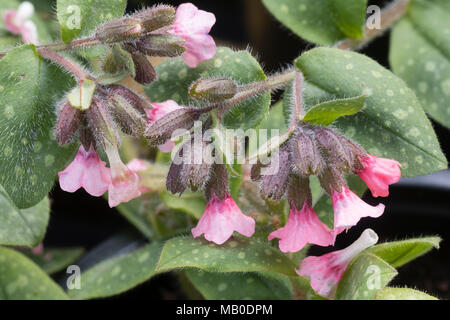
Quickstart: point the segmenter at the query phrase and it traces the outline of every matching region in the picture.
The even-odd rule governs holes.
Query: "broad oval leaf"
[[[258,273],[248,273],[244,274],[238,273],[217,273],[200,271],[200,270],[191,269],[186,271],[186,275],[198,291],[202,294],[205,299],[212,300],[293,300],[293,287],[289,277],[279,274],[270,272]]]
[[[362,253],[355,258],[350,264],[339,282],[335,297],[336,300],[373,300],[379,291],[385,287],[397,274],[396,270],[382,259],[370,253]]]
[[[408,288],[398,288],[386,287],[377,294],[376,300],[438,300],[437,298],[420,291]]]
[[[171,99],[181,104],[187,105],[192,101],[188,94],[188,88],[192,83],[200,78],[225,77],[231,78],[240,84],[246,84],[264,80],[267,78],[256,59],[252,57],[248,51],[234,51],[228,48],[219,47],[216,56],[209,60],[201,62],[197,68],[188,68],[181,58],[168,59],[156,67],[158,79],[146,87],[145,91],[152,102],[162,102]],[[246,129],[255,127],[260,123],[269,109],[271,100],[269,93],[265,93],[255,98],[250,99],[234,107],[223,115],[221,124],[228,128],[238,129],[239,128]]]
[[[364,106],[366,99],[366,95],[362,95],[354,98],[338,99],[324,102],[314,106],[310,108],[302,120],[310,123],[316,125],[322,125],[327,126],[329,125],[339,118],[345,116],[352,115],[360,111]]]
[[[426,112],[435,120],[445,126],[450,128],[450,109],[447,104],[450,96],[450,33],[445,31],[450,29],[450,5],[448,1],[434,0],[416,0],[411,2],[407,15],[394,27],[391,36],[389,61],[394,72],[404,80],[414,90]]]
[[[0,300],[64,300],[69,299],[64,292],[49,276],[30,260],[18,252],[9,248],[0,247]]]
[[[0,185],[0,245],[6,245],[36,247],[43,240],[46,230],[49,218],[49,211],[50,211],[48,198],[46,198],[33,207],[26,209],[21,209],[17,208]]]
[[[388,242],[376,245],[369,249],[368,251],[380,257],[394,267],[399,267],[423,255],[434,248],[438,249],[441,239],[438,237],[423,237],[425,238],[420,238],[404,240],[402,241]]]
[[[161,243],[154,242],[130,253],[108,259],[97,264],[81,274],[81,289],[71,290],[68,293],[72,299],[88,299],[113,296],[126,291],[146,281],[156,274],[155,269],[161,250]]]
[[[363,37],[364,33],[364,27],[366,15],[367,0],[354,0],[350,1],[346,0],[328,0],[332,18],[337,27],[348,37],[357,39]]]
[[[61,26],[61,33],[63,42],[67,43],[79,37],[90,36],[96,28],[98,26],[115,18],[121,17],[124,14],[126,6],[126,0],[57,0],[56,9],[57,17]]]
[[[74,262],[84,253],[84,249],[79,247],[75,248],[51,248],[45,247],[42,253],[38,255],[31,252],[30,250],[29,250],[22,253],[39,266],[42,270],[48,274],[52,274],[60,271]]]
[[[305,104],[307,108],[325,99],[353,97],[363,94],[367,95],[366,106],[362,111],[352,116],[338,119],[335,124],[342,132],[362,145],[369,153],[379,156],[398,160],[402,165],[402,175],[407,176],[423,175],[447,168],[447,161],[440,148],[435,132],[411,89],[407,87],[403,81],[371,59],[361,54],[332,48],[317,48],[306,52],[296,61],[296,65],[303,73],[306,80],[312,85],[305,87]]]
[[[55,176],[67,163],[73,156],[75,152],[75,145],[61,147],[57,144],[53,131],[55,119],[55,104],[73,85],[73,79],[55,66],[43,60],[36,52],[32,45],[25,45],[12,50],[0,61],[0,182],[18,208],[26,208],[37,204],[47,195],[53,185]]]
[[[195,239],[191,237],[177,237],[166,242],[163,248],[157,267],[158,272],[168,271],[176,269],[192,267],[206,271],[219,272],[255,272],[270,271],[285,274],[289,276],[295,276],[295,266],[284,254],[267,244],[254,239],[246,239],[235,237],[229,240],[223,245],[217,245],[202,239]]]

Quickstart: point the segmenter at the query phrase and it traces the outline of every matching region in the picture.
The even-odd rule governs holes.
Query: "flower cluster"
[[[30,19],[34,13],[34,7],[32,3],[25,1],[20,4],[17,10],[5,10],[3,16],[3,20],[5,24],[5,28],[10,32],[15,35],[21,35],[23,43],[32,43],[36,45],[38,44],[38,39],[37,28],[34,22]]]

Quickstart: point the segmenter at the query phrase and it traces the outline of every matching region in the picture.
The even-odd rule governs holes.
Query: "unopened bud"
[[[191,190],[195,192],[198,190],[203,188],[205,184],[208,179],[211,167],[211,164],[204,160],[204,154],[209,148],[207,142],[202,140],[201,143],[197,143],[196,144],[194,140],[190,142],[190,148],[188,153],[188,157],[185,157],[186,162],[184,165],[183,170],[187,179],[187,184]],[[202,155],[199,160],[201,160],[197,162],[196,156]]]
[[[341,192],[343,187],[346,186],[346,182],[342,174],[336,168],[332,167],[329,166],[323,170],[320,176],[319,175],[319,180],[322,187],[327,193],[331,195],[333,191],[334,190],[340,193]]]
[[[278,157],[272,156],[271,163],[264,168],[264,172],[260,171],[259,174],[261,174],[260,179],[260,193],[263,198],[269,198],[276,201],[280,201],[284,194],[285,194],[288,181],[289,174],[291,173],[291,167],[289,157],[289,149],[285,146],[280,148]],[[254,171],[254,176],[256,173]]]
[[[173,132],[178,129],[190,129],[199,118],[203,112],[201,109],[190,107],[182,107],[171,112],[156,121],[150,122],[145,131],[145,136],[151,144],[155,145],[159,145],[163,144],[170,139]]]
[[[154,31],[170,25],[175,21],[175,8],[167,5],[159,5],[154,7],[145,9],[138,12],[132,15],[132,18],[138,20],[141,24],[146,33],[152,32]]]
[[[110,105],[112,113],[116,122],[124,133],[137,137],[142,136],[145,130],[146,121],[143,115],[121,95],[113,94],[108,97],[108,101]]]
[[[198,100],[209,102],[221,102],[233,98],[236,94],[238,90],[237,84],[232,80],[225,78],[217,78],[215,79],[201,79],[193,83],[190,87],[188,91],[190,95]]]
[[[135,69],[135,79],[138,83],[143,85],[150,84],[152,81],[156,79],[156,72],[153,66],[147,58],[146,56],[138,53],[132,53],[132,58],[134,63]]]
[[[71,142],[79,127],[82,116],[82,111],[71,106],[68,100],[64,100],[59,107],[58,113],[58,117],[55,129],[55,135],[56,139],[61,146]]]
[[[166,186],[167,190],[174,194],[175,194],[179,193],[180,195],[184,192],[187,187],[185,182],[186,182],[184,175],[183,166],[185,165],[182,163],[178,164],[173,161],[171,164],[167,177],[166,182]],[[179,153],[179,157],[183,157],[183,148],[182,148],[178,151]]]
[[[322,151],[324,157],[328,164],[331,164],[337,168],[346,172],[350,172],[353,163],[352,158],[352,154],[346,145],[342,144],[341,135],[337,133],[330,129],[322,127],[315,128],[316,136],[318,142]]]
[[[292,175],[289,180],[288,197],[289,204],[295,206],[297,210],[301,210],[304,206],[305,202],[311,206],[312,206],[312,195],[309,184],[309,177],[301,177],[296,175]]]
[[[101,26],[97,28],[95,36],[96,39],[104,43],[113,43],[123,41],[131,41],[141,36],[143,31],[142,25],[139,20],[127,18],[122,18],[108,22]]]
[[[135,108],[143,115],[146,115],[146,109],[151,107],[151,105],[149,101],[144,97],[121,85],[111,85],[108,87],[111,94],[121,95],[124,98]]]
[[[185,40],[177,36],[171,35],[151,35],[139,40],[131,45],[138,51],[146,55],[160,57],[175,57],[179,56],[186,50],[184,46]]]
[[[323,160],[320,154],[320,152],[312,136],[305,132],[300,129],[293,136],[289,141],[289,145],[292,153],[292,160],[294,164],[296,169],[301,176],[305,177],[314,174],[318,174],[323,166]]]
[[[97,143],[103,147],[105,147],[105,141],[108,141],[112,146],[117,146],[119,141],[119,135],[116,128],[116,125],[106,103],[102,98],[95,96],[92,100],[91,107],[86,111],[86,117],[88,121],[89,126],[95,138]]]

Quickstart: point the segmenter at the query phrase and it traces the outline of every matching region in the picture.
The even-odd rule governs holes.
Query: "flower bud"
[[[323,166],[323,160],[320,154],[320,152],[312,136],[304,131],[298,130],[294,135],[289,141],[289,145],[292,153],[292,160],[297,170],[300,175],[305,177],[310,175],[319,173]],[[301,206],[298,210],[301,210]]]
[[[91,107],[86,111],[85,111],[89,126],[98,144],[105,148],[105,142],[107,141],[110,145],[117,146],[119,142],[119,133],[117,132],[116,125],[111,114],[110,114],[108,106],[105,101],[103,97],[93,96]]]
[[[146,55],[152,56],[163,57],[175,57],[179,56],[186,50],[184,46],[185,40],[177,36],[171,35],[163,35],[156,34],[154,35],[150,35],[146,37],[139,40],[132,44],[136,51],[138,51]]]
[[[137,38],[142,35],[143,29],[141,24],[139,20],[127,18],[122,18],[108,22],[101,26],[97,28],[95,36],[96,39],[104,43],[113,43],[123,41],[130,41]]]
[[[295,175],[291,175],[289,180],[288,193],[288,200],[291,206],[294,205],[297,210],[301,210],[304,206],[305,203],[312,207],[312,195],[309,184],[309,177],[302,177]]]
[[[352,167],[353,161],[353,156],[351,152],[346,145],[342,143],[342,136],[330,129],[322,127],[316,127],[315,130],[317,140],[322,151],[322,155],[323,155],[328,164],[331,164],[337,168],[346,172],[350,172]]]
[[[181,195],[185,190],[187,186],[186,185],[184,175],[183,167],[184,163],[178,164],[172,162],[170,166],[166,181],[166,186],[167,190],[174,194],[175,194],[179,193]],[[182,157],[183,153],[182,147],[179,151],[179,156]]]
[[[189,153],[189,157],[185,157],[187,163],[184,163],[183,170],[187,179],[187,184],[192,191],[195,192],[203,187],[208,179],[211,167],[212,166],[208,162],[204,161],[203,155],[205,151],[209,150],[207,143],[205,141],[201,141],[201,143],[194,143],[196,142],[191,140]],[[196,155],[202,155],[201,160],[197,162]]]
[[[147,127],[145,132],[145,136],[151,144],[155,145],[159,145],[163,144],[170,139],[173,132],[178,129],[190,129],[203,112],[201,109],[190,107],[181,107],[167,114],[161,118],[155,121],[150,122]]]
[[[135,80],[140,84],[144,85],[149,84],[154,80],[156,79],[156,72],[152,64],[148,60],[146,56],[138,53],[132,53],[132,58],[135,68]]]
[[[55,129],[55,135],[56,139],[61,146],[71,142],[79,127],[82,116],[82,112],[78,109],[72,107],[68,100],[64,100],[58,107],[58,117]]]
[[[138,137],[142,136],[145,130],[146,121],[142,113],[141,113],[123,97],[117,94],[113,94],[108,97],[108,101],[110,105],[112,113],[116,122],[119,126],[122,131],[127,134]]]
[[[216,78],[214,79],[200,79],[192,84],[189,89],[189,94],[193,97],[199,100],[207,102],[221,102],[233,98],[236,94],[238,90],[237,84],[232,80],[225,78]]]
[[[137,94],[131,90],[121,85],[111,85],[107,87],[112,95],[113,94],[119,95],[126,99],[132,106],[138,110],[141,114],[146,115],[146,109],[150,108],[151,105],[149,101],[144,97]]]
[[[145,33],[149,33],[167,26],[171,25],[175,20],[175,10],[173,7],[165,5],[159,5],[154,7],[145,9],[136,13],[132,17],[137,20],[141,23]]]

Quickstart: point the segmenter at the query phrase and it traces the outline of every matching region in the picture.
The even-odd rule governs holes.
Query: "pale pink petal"
[[[334,191],[332,195],[332,199],[334,214],[334,225],[335,229],[342,228],[349,228],[357,224],[362,217],[371,217],[375,218],[379,217],[383,214],[385,206],[382,203],[376,206],[372,206],[366,203],[362,200],[347,187],[343,187],[343,191],[340,193]]]
[[[137,158],[136,158],[127,163],[127,167],[131,170],[137,173],[140,171],[142,171],[147,170],[149,166],[147,162],[139,159]]]
[[[75,157],[73,161],[65,170],[58,173],[59,179],[59,183],[62,190],[73,193],[82,187],[82,178],[84,174],[84,160],[80,157],[85,157],[80,155],[81,147],[80,150]]]
[[[29,19],[33,16],[34,12],[34,5],[31,3],[27,1],[23,1],[19,6],[17,11],[17,15],[24,21]]]
[[[203,234],[206,240],[214,242],[220,245],[227,241],[232,235],[234,231],[241,233],[245,236],[250,237],[254,234],[255,228],[255,221],[250,217],[243,214],[229,194],[223,201],[213,194],[207,205],[204,213],[196,227],[192,229],[192,233],[195,238]]]
[[[357,172],[361,179],[365,181],[371,192],[374,197],[379,197],[377,196],[386,197],[389,195],[389,185],[393,184],[399,181],[401,176],[400,163],[394,160],[383,158],[379,158],[373,155],[369,155],[362,160],[363,170]]]
[[[151,103],[152,107],[154,108],[150,108],[146,109],[146,110],[148,121],[156,121],[160,119],[164,116],[178,109],[182,108],[182,106],[178,105],[175,101],[171,100],[167,100],[167,101],[160,103]]]
[[[23,19],[18,16],[16,10],[5,10],[3,16],[3,20],[5,24],[5,28],[10,32],[16,35],[20,34],[21,32],[21,27],[24,23]]]
[[[41,243],[36,247],[31,250],[31,251],[33,255],[41,255],[44,251],[43,243]]]
[[[190,67],[196,67],[200,61],[212,59],[216,52],[216,45],[213,38],[208,34],[216,21],[214,14],[199,9],[190,3],[186,3],[179,6],[176,13],[176,19],[173,25],[172,33],[181,37],[186,41],[185,45],[186,49],[182,56],[186,64]]]
[[[311,286],[315,291],[318,294],[324,297],[331,298],[334,290],[345,272],[349,264],[358,254],[377,243],[378,237],[374,231],[370,229],[366,229],[361,235],[359,239],[355,241],[352,245],[342,250],[332,252],[318,257],[314,256],[310,256],[304,259],[300,265],[300,269],[296,271],[299,275],[310,279]]]
[[[36,45],[38,44],[38,37],[37,28],[33,21],[29,21],[31,20],[27,21],[21,26],[21,30],[22,40],[25,44],[32,43]]]
[[[287,223],[284,227],[273,232],[269,235],[268,240],[279,238],[279,247],[282,252],[295,252],[299,251],[308,243],[324,246],[334,245],[336,234],[320,221],[317,215],[309,205],[305,203],[304,207],[299,211],[293,206],[291,206]]]
[[[175,145],[174,141],[170,140],[168,140],[163,144],[158,146],[159,150],[164,153],[167,153],[172,151],[175,146]]]

